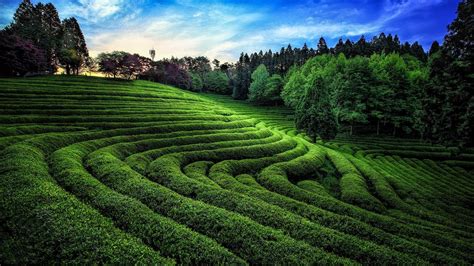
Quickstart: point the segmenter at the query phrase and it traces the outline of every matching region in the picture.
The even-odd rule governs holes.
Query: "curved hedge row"
[[[15,144],[5,149],[1,154],[0,166],[3,170],[0,176],[1,220],[4,228],[11,237],[1,242],[0,249],[1,258],[5,263],[14,264],[48,264],[60,261],[67,261],[71,263],[116,263],[173,264],[171,260],[163,258],[158,253],[131,236],[122,232],[114,227],[111,221],[103,217],[95,210],[89,206],[82,203],[57,186],[48,172],[48,167],[44,160],[44,154],[42,150],[36,147],[25,144]]]
[[[51,169],[58,182],[66,189],[98,210],[104,215],[113,219],[117,227],[141,239],[145,243],[158,250],[163,254],[174,259],[181,264],[216,264],[220,263],[231,264],[246,264],[242,260],[223,248],[214,241],[196,233],[182,225],[155,213],[139,201],[116,192],[101,183],[87,172],[82,165],[83,157],[106,142],[98,140],[78,143],[59,150],[53,153],[50,160]]]
[[[147,180],[113,156],[102,153],[90,156],[87,163],[93,170],[94,175],[108,185],[120,192],[138,199],[152,209],[177,221],[184,224],[196,231],[213,238],[218,242],[249,262],[258,264],[267,263],[276,260],[284,264],[289,263],[343,263],[344,260],[328,255],[324,255],[316,249],[287,237],[280,232],[260,225],[247,218],[189,198],[183,197],[169,189]]]
[[[466,265],[474,263],[474,212],[470,209],[474,200],[474,192],[469,165],[474,158],[472,149],[461,150],[409,140],[375,137],[339,137],[333,141],[315,144],[294,128],[292,111],[283,107],[261,107],[211,94],[198,94],[144,81],[123,81],[86,77],[65,77],[56,76],[24,79],[0,79],[0,264],[143,264],[220,265],[275,264],[279,265],[348,264],[429,264]]]

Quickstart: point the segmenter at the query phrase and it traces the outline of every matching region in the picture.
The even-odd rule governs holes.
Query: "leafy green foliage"
[[[200,76],[197,74],[191,72],[190,74],[191,78],[191,90],[198,92],[202,91],[203,87],[203,82]]]
[[[265,66],[266,65],[261,64],[252,74],[252,83],[250,84],[248,97],[250,102],[264,102],[264,95],[267,89],[267,85],[269,77],[269,74]]]
[[[280,96],[283,86],[283,80],[281,76],[277,74],[275,74],[270,77],[269,77],[267,81],[266,88],[263,95],[264,99],[269,103],[274,103],[276,104],[282,101]]]
[[[428,82],[428,69],[419,61],[413,57],[407,56],[402,57],[396,54],[382,55],[373,54],[370,58],[362,57],[356,57],[348,59],[341,53],[337,57],[326,55],[313,58],[300,68],[292,72],[282,92],[282,97],[286,105],[295,109],[296,115],[297,127],[308,131],[309,135],[318,135],[315,131],[317,127],[326,132],[326,138],[333,138],[337,132],[346,131],[345,128],[349,127],[349,134],[353,135],[353,126],[371,123],[376,125],[379,134],[381,123],[391,125],[393,135],[401,128],[403,134],[424,133],[425,127],[422,121],[425,111],[422,106],[422,99],[426,98],[424,90]],[[316,122],[318,120],[326,119],[326,121]]]
[[[208,72],[206,75],[204,85],[203,85],[208,91],[213,92],[220,94],[230,94],[231,92],[229,86],[229,80],[225,73],[219,70],[213,70],[215,71]]]
[[[429,145],[418,141],[383,138],[341,137],[322,143],[310,143],[293,126],[292,111],[282,106],[263,107],[213,94],[197,94],[153,82],[82,77],[51,76],[25,79],[2,79],[0,99],[6,108],[0,110],[0,228],[4,237],[0,245],[0,261],[7,263],[109,263],[212,264],[224,262],[230,264],[310,264],[319,263],[418,264],[437,263],[463,265],[474,261],[470,251],[472,187],[466,177],[469,173],[459,166],[467,166],[474,156],[456,148]],[[296,70],[312,79],[312,87],[308,87],[307,103],[319,113],[331,108],[320,108],[315,102],[323,96],[329,106],[338,106],[331,89],[345,87],[343,76],[336,73],[351,64],[344,56],[335,58],[327,56],[313,59],[312,64],[322,66],[316,74],[303,67]],[[353,73],[366,73],[367,63],[357,61]],[[408,77],[409,84],[417,82],[424,73],[411,71]],[[405,61],[409,70],[418,61]],[[355,80],[363,78],[354,74],[346,77]],[[332,114],[335,122],[336,113],[324,113],[324,118]],[[323,123],[310,117],[309,123]],[[438,161],[421,160],[429,157]]]
[[[430,96],[424,99],[424,105],[427,112],[425,120],[427,131],[427,137],[432,140],[449,145],[469,146],[473,144],[473,127],[472,118],[474,117],[473,110],[473,75],[474,69],[473,64],[474,56],[472,51],[473,41],[473,29],[468,25],[472,24],[472,17],[474,6],[473,1],[460,1],[458,8],[457,17],[448,27],[449,32],[446,36],[441,50],[435,47],[429,59],[431,84],[426,88],[426,94]]]
[[[270,77],[265,65],[261,64],[252,74],[252,82],[250,85],[248,98],[250,102],[263,105],[274,104],[278,104],[281,100],[280,95],[282,88],[283,84],[283,80],[279,75],[275,74]]]

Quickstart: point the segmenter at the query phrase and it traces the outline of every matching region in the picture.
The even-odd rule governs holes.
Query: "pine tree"
[[[344,44],[344,55],[348,58],[352,57],[353,55],[353,46],[352,42],[348,39],[347,39]]]
[[[407,42],[406,42],[401,46],[400,50],[400,54],[402,55],[407,54],[411,54],[411,45]]]
[[[439,52],[441,48],[438,42],[436,41],[434,41],[431,46],[429,51],[429,55],[430,57],[434,55],[435,53]]]
[[[363,56],[369,56],[372,54],[371,50],[370,43],[367,42],[364,35],[362,35],[358,41],[354,44],[353,51],[354,56],[358,56],[356,55]]]
[[[277,55],[278,62],[279,68],[279,73],[285,73],[285,66],[286,56],[285,49],[286,48],[282,47]]]
[[[73,17],[64,20],[63,23],[63,46],[61,51],[60,60],[64,66],[66,70],[67,74],[73,73],[74,74],[79,74],[80,69],[85,62],[87,57],[89,56],[88,51],[85,40],[79,25],[76,19]]]
[[[474,36],[474,29],[473,25],[474,21],[474,1],[470,0],[464,0],[459,3],[457,11],[457,18],[448,26],[448,32],[443,45],[444,49],[451,58],[461,61],[467,66],[464,68],[472,73],[472,69],[474,62],[474,44],[473,40]]]
[[[385,33],[382,32],[377,38],[375,35],[372,41],[372,45],[374,52],[380,54],[387,51],[385,51],[387,48],[387,38],[385,34]]]
[[[472,26],[474,22],[474,1],[470,0],[464,0],[459,3],[456,18],[448,27],[448,33],[445,37],[442,49],[440,54],[435,53],[431,60],[431,78],[433,82],[432,86],[428,86],[427,96],[431,97],[425,107],[432,115],[426,119],[430,122],[428,132],[433,140],[442,142],[446,144],[457,144],[460,146],[468,146],[473,145],[474,109],[474,94],[472,89],[474,86],[473,67],[474,63],[474,30]]]
[[[247,98],[248,93],[248,89],[250,85],[250,59],[248,55],[248,54],[241,53],[240,58],[239,56],[239,61],[236,66],[236,75],[232,96],[234,99],[238,99],[243,100]]]
[[[60,20],[59,15],[55,7],[50,3],[43,5],[38,4],[36,7],[36,11],[38,14],[38,16],[42,15],[42,33],[43,31],[42,45],[41,46],[45,48],[47,59],[50,65],[50,72],[55,72],[58,64],[58,56],[60,52],[63,31]]]
[[[242,99],[242,92],[244,71],[244,55],[245,54],[241,53],[239,59],[239,60],[236,65],[236,75],[234,83],[233,92],[232,97],[235,99]]]
[[[410,54],[414,56],[420,60],[420,61],[425,62],[426,62],[427,58],[426,53],[425,53],[423,48],[422,47],[418,42],[414,42],[411,46],[410,49]]]
[[[325,40],[322,36],[319,40],[317,47],[317,51],[318,55],[327,54],[329,53],[329,49]]]
[[[393,46],[392,50],[397,53],[400,53],[401,45],[400,46],[400,41],[398,35],[395,35],[393,41]]]
[[[300,60],[298,60],[298,64],[302,64],[307,61],[310,57],[310,52],[306,43],[305,42],[300,52]]]
[[[341,53],[344,53],[344,43],[342,39],[343,38],[340,38],[334,48],[334,54],[337,55]]]
[[[9,28],[18,36],[31,41],[39,48],[43,50],[46,57],[48,68],[50,72],[54,72],[56,69],[58,54],[61,48],[62,28],[58,13],[55,7],[51,3],[45,4],[39,3],[35,6],[28,0],[23,0],[17,9],[14,15],[13,21]]]
[[[35,13],[34,9],[35,9],[30,0],[23,0],[20,4],[15,13],[13,18],[13,22],[10,26],[15,33],[19,36],[28,38],[35,35],[37,28],[35,24]],[[36,40],[31,40],[34,41]]]
[[[284,60],[284,68],[282,73],[286,73],[290,67],[294,64],[295,54],[291,45],[289,43],[287,47],[285,50],[284,55],[285,53]]]

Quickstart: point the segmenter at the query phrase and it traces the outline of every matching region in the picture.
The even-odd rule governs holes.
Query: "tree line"
[[[279,52],[272,52],[272,50],[265,52],[261,51],[257,53],[253,53],[249,55],[245,53],[241,53],[239,59],[234,65],[234,84],[232,96],[236,99],[248,99],[250,85],[252,81],[251,75],[257,68],[261,64],[265,65],[270,76],[276,74],[282,77],[294,66],[301,66],[309,59],[315,56],[329,54],[336,55],[342,53],[349,58],[357,56],[370,56],[375,53],[380,54],[398,53],[403,55],[408,54],[412,55],[422,61],[426,61],[427,57],[421,45],[417,41],[412,44],[406,42],[401,44],[398,36],[389,34],[382,33],[378,36],[374,36],[371,41],[367,41],[363,35],[355,43],[348,39],[344,41],[341,38],[334,47],[329,48],[323,36],[318,41],[316,49],[309,48],[306,43],[300,48],[294,48],[290,45],[281,48]]]
[[[411,52],[404,52],[403,46],[398,50],[387,51],[378,49],[383,53],[374,53],[369,56],[350,53],[346,55],[342,46],[334,47],[334,53],[313,57],[302,66],[296,66],[287,73],[286,82],[280,94],[286,105],[295,110],[295,123],[298,128],[305,131],[314,138],[330,139],[335,137],[338,132],[345,131],[352,135],[354,126],[361,126],[366,131],[372,127],[376,127],[376,135],[380,132],[382,123],[384,131],[390,129],[393,135],[413,136],[447,145],[473,146],[473,109],[474,105],[473,88],[474,71],[473,66],[474,26],[474,2],[470,0],[460,1],[457,12],[457,18],[450,24],[442,46],[434,41],[427,55],[418,51],[416,43],[411,46]],[[261,65],[253,73],[250,88],[263,82],[255,76],[265,66]],[[251,88],[249,96],[251,100],[254,92]],[[384,43],[390,47],[389,42]]]
[[[143,79],[170,85],[197,92],[210,92],[222,94],[228,94],[232,93],[231,75],[230,68],[224,64],[222,66],[218,60],[213,60],[214,70],[209,59],[203,56],[165,59],[155,61],[137,54],[132,54],[121,51],[99,54],[96,60],[98,66],[98,70],[111,77],[134,78]]]
[[[388,125],[394,135],[403,133],[409,136],[411,133],[422,134],[424,130],[422,121],[423,115],[422,100],[427,97],[424,87],[428,85],[429,70],[427,66],[413,56],[394,53],[386,54],[374,54],[369,57],[356,56],[352,58],[348,58],[342,52],[338,56],[330,55],[317,56],[311,59],[301,67],[294,69],[289,75],[288,80],[283,89],[281,95],[286,105],[295,109],[295,120],[297,128],[306,130],[308,134],[314,137],[318,136],[324,139],[333,139],[337,133],[344,130],[352,134],[355,126],[363,124],[363,130],[367,132],[371,125],[375,125],[377,135],[381,130],[387,134]]]
[[[295,125],[314,138],[330,139],[341,133],[386,134],[415,137],[447,145],[473,146],[473,74],[472,64],[473,28],[473,0],[460,1],[456,18],[448,27],[448,32],[442,45],[435,41],[427,53],[417,41],[411,44],[407,42],[401,43],[397,35],[381,33],[368,42],[363,35],[357,42],[340,39],[335,46],[330,48],[321,36],[315,50],[304,44],[302,48],[294,48],[290,45],[275,53],[271,51],[248,54],[242,53],[238,61],[232,64],[213,61],[213,67],[208,59],[204,57],[159,60],[148,76],[158,81],[197,91],[208,91],[232,95],[235,99],[248,100],[256,104],[284,104],[295,110]],[[208,83],[210,73],[219,73],[222,77],[222,89],[214,89]]]
[[[34,5],[28,0],[23,0],[15,12],[12,23],[0,31],[0,75],[5,76],[22,76],[28,73],[55,73],[59,67],[64,68],[67,74],[79,74],[80,68],[90,63],[88,51],[84,37],[77,21],[74,17],[65,19],[61,21],[58,13],[54,5],[50,3],[44,4],[40,2]]]

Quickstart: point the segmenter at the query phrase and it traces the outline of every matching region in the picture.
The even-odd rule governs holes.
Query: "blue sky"
[[[79,20],[91,54],[95,56],[100,52],[121,50],[147,55],[150,48],[154,47],[157,52],[157,58],[188,55],[192,56],[203,55],[223,61],[235,61],[241,51],[248,52],[271,49],[275,51],[290,43],[294,46],[301,46],[305,42],[311,47],[315,47],[318,39],[323,36],[331,47],[341,37],[356,40],[363,34],[369,38],[381,32],[399,34],[401,41],[419,41],[427,50],[434,39],[441,42],[446,32],[446,26],[454,19],[458,0],[364,0],[342,1],[321,0],[295,1],[232,1],[218,0],[208,1],[186,0],[166,0],[162,1],[140,0],[51,0],[58,10],[62,19],[73,15]],[[20,0],[0,0],[0,26],[3,27],[9,23]]]

